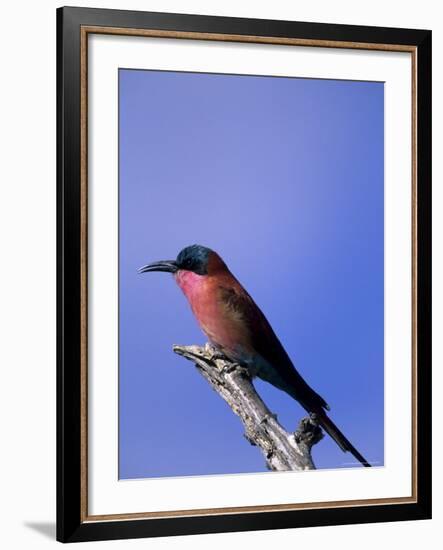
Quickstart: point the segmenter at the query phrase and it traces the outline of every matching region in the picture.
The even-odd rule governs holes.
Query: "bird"
[[[245,367],[251,378],[258,377],[291,396],[309,413],[344,452],[350,452],[364,467],[372,466],[343,434],[326,413],[330,408],[326,401],[310,387],[297,370],[266,317],[217,252],[205,246],[195,244],[183,248],[174,260],[163,260],[150,263],[138,269],[138,273],[159,272],[171,273],[186,297],[197,321],[212,346],[221,354],[233,362]]]

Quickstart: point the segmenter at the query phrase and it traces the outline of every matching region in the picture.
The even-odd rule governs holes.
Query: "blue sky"
[[[383,465],[384,431],[383,250],[384,88],[382,83],[132,70],[119,70],[120,173],[119,198],[120,233],[119,238],[119,367],[119,452],[120,478],[221,474],[267,471],[261,453],[244,439],[242,425],[225,403],[214,393],[190,363],[172,353],[172,344],[196,344],[205,342],[186,301],[169,273],[137,274],[137,267],[158,259],[173,259],[184,246],[197,242],[217,250],[266,315],[302,376],[331,406],[331,417],[358,449],[373,463]],[[288,431],[294,429],[305,413],[296,401],[260,380],[255,387]],[[317,468],[341,468],[355,461],[350,453],[344,454],[327,435],[312,451]]]

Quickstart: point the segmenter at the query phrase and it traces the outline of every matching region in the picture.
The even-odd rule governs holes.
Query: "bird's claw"
[[[208,342],[204,346],[207,353],[210,354],[210,359],[214,361],[219,360],[227,360],[227,357],[223,354],[221,350],[216,347]]]
[[[228,363],[222,367],[221,372],[224,374],[229,374],[240,368],[238,364],[234,363]]]
[[[226,356],[220,351],[218,350],[213,350],[211,358],[213,361],[220,360],[227,360]]]

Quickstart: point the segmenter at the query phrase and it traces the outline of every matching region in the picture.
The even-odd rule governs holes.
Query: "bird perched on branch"
[[[230,271],[220,256],[210,249],[199,245],[185,247],[174,260],[167,260],[151,263],[139,269],[140,273],[160,271],[172,273],[177,283],[184,293],[200,326],[212,345],[230,360],[246,367],[252,378],[256,376],[282,390],[300,403],[303,408],[311,414],[342,450],[350,452],[365,466],[371,466],[325,413],[330,408],[325,400],[312,389],[299,374],[265,316],[247,292]]]

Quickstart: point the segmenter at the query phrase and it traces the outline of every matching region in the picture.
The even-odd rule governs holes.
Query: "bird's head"
[[[139,269],[139,273],[143,273],[155,271],[175,273],[181,270],[192,272],[198,275],[207,275],[221,268],[226,270],[226,265],[216,252],[206,247],[195,244],[184,248],[179,253],[176,260],[164,260],[151,263],[144,266]]]

